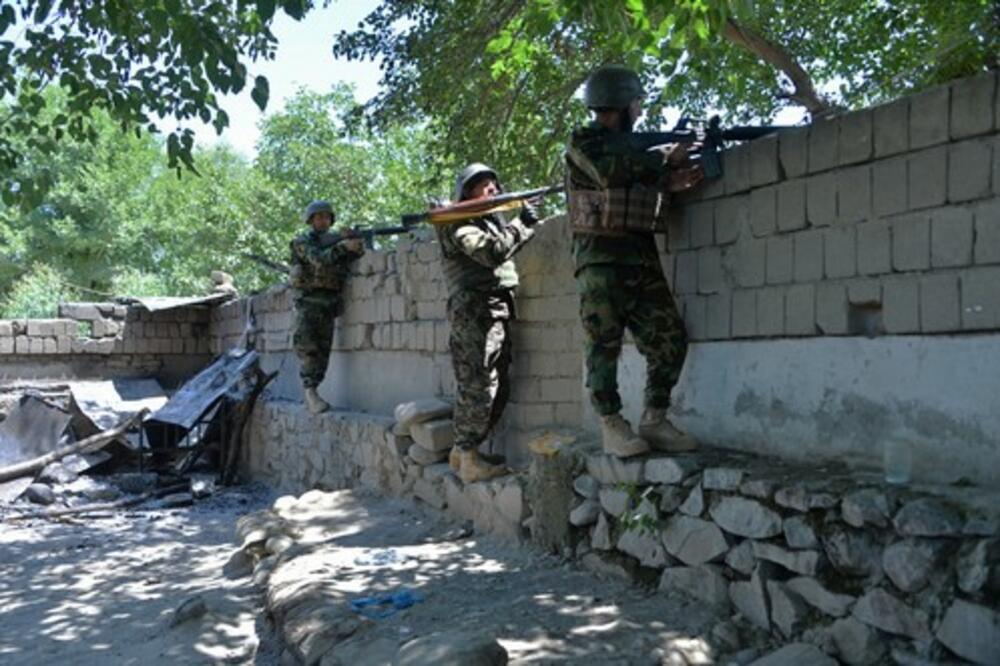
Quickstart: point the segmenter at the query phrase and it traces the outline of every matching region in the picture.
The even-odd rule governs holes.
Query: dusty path
[[[118,664],[241,663],[270,664],[277,659],[267,651],[267,625],[260,618],[260,596],[247,577],[228,579],[222,569],[233,552],[233,526],[240,515],[268,505],[273,497],[261,487],[225,489],[189,508],[117,514],[67,523],[36,521],[30,524],[0,522],[0,662],[6,666],[51,664],[98,665]],[[206,613],[174,627],[169,626],[175,607],[199,593],[205,601]],[[257,649],[263,635],[265,646]]]

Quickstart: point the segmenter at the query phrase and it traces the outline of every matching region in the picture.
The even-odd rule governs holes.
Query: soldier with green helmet
[[[293,336],[293,347],[300,362],[300,373],[306,404],[312,413],[320,413],[329,409],[329,405],[319,396],[317,388],[325,376],[332,344],[334,320],[342,311],[341,291],[349,270],[349,264],[365,252],[361,238],[348,238],[339,240],[329,232],[335,215],[328,201],[312,201],[303,212],[303,222],[311,228],[291,241],[291,268],[289,278],[290,285],[295,289],[295,320]]]
[[[653,233],[666,232],[666,211],[669,193],[692,189],[703,177],[699,167],[686,167],[687,154],[683,145],[655,151],[636,151],[620,140],[640,116],[643,89],[637,73],[623,66],[609,65],[595,70],[585,83],[584,102],[594,115],[592,122],[573,131],[566,150],[568,203],[585,346],[587,382],[595,409],[600,416],[604,450],[610,454],[627,458],[650,450],[683,451],[695,448],[695,439],[677,429],[666,416],[672,389],[678,380],[686,353],[686,332],[661,266]],[[637,434],[620,413],[622,406],[617,383],[617,367],[625,328],[630,330],[647,364],[645,408]]]
[[[510,322],[514,316],[514,293],[518,283],[518,274],[512,258],[533,236],[538,217],[532,205],[526,203],[517,219],[507,222],[497,213],[437,227],[448,294],[447,313],[451,328],[449,343],[456,383],[456,395],[454,413],[455,443],[448,461],[465,484],[499,476],[507,471],[502,461],[480,453],[477,448],[486,438],[501,416],[509,395],[508,369],[511,361]],[[501,190],[497,172],[484,164],[474,163],[462,170],[456,179],[455,201],[495,197]]]

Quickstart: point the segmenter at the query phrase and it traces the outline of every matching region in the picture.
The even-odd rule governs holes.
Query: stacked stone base
[[[831,465],[806,467],[713,449],[679,456],[653,455],[623,461],[598,453],[595,443],[552,434],[535,440],[531,469],[486,483],[463,485],[445,463],[418,465],[406,454],[412,440],[392,434],[393,418],[354,413],[311,415],[297,403],[266,402],[256,409],[247,459],[250,471],[286,492],[363,486],[395,496],[410,496],[461,519],[473,521],[477,530],[530,541],[542,548],[576,558],[589,569],[656,586],[661,593],[689,595],[773,636],[775,643],[806,643],[848,664],[964,659],[982,665],[1000,662],[1000,495],[972,487],[889,487],[876,475]]]

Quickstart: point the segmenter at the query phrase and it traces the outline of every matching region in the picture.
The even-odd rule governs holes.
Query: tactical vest
[[[469,290],[484,293],[516,288],[518,284],[518,276],[513,260],[508,260],[493,268],[481,264],[465,254],[452,237],[453,229],[442,225],[438,230],[438,237],[443,257],[442,267],[449,295]],[[486,226],[488,230],[491,225],[500,223],[483,218],[470,223]]]
[[[318,267],[304,261],[293,251],[291,268],[289,274],[289,285],[297,289],[317,289],[340,290],[348,271],[347,265],[338,263],[323,264]],[[309,244],[310,240],[306,234],[293,240],[293,246],[298,243]]]
[[[667,214],[668,195],[659,187],[636,183],[626,187],[595,189],[581,187],[571,176],[567,175],[566,184],[569,221],[572,230],[577,233],[583,233],[614,236],[626,236],[634,232],[655,233],[666,233],[668,225]],[[574,166],[595,184],[602,180],[596,169],[580,151],[570,148],[566,153],[567,164]]]

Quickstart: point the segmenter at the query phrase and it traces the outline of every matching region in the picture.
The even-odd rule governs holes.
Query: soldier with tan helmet
[[[456,396],[454,412],[455,444],[448,461],[465,484],[503,475],[507,470],[502,461],[481,453],[477,449],[500,418],[509,396],[508,369],[511,361],[510,322],[514,316],[514,292],[518,284],[518,274],[512,258],[532,237],[538,218],[533,206],[526,203],[518,217],[508,222],[497,213],[437,227],[448,291],[447,313],[451,328],[449,343],[456,383]],[[474,163],[462,170],[456,179],[455,201],[493,197],[502,191],[496,171],[484,164]]]
[[[295,320],[293,336],[293,347],[300,362],[300,373],[306,404],[313,414],[329,410],[329,405],[319,396],[317,388],[325,376],[333,340],[334,319],[342,312],[341,291],[349,270],[349,264],[365,252],[361,238],[347,238],[338,241],[329,231],[334,220],[334,213],[330,203],[319,200],[309,204],[303,214],[303,222],[311,228],[291,241],[291,268],[289,276],[290,285],[295,289]]]
[[[697,185],[703,176],[699,167],[686,166],[687,154],[683,145],[663,150],[637,151],[621,140],[641,114],[643,89],[637,73],[623,66],[609,65],[595,70],[585,83],[584,102],[594,115],[592,122],[573,131],[566,150],[568,203],[585,346],[587,381],[593,405],[600,416],[604,450],[622,458],[651,450],[684,451],[697,447],[694,439],[676,428],[667,417],[672,389],[678,380],[686,353],[686,332],[661,266],[653,233],[666,231],[666,208],[669,193],[687,190]],[[637,434],[620,413],[622,405],[617,382],[617,367],[625,328],[629,329],[648,366],[644,411]]]

